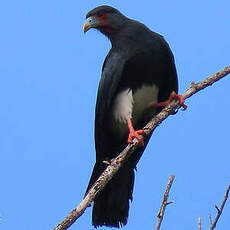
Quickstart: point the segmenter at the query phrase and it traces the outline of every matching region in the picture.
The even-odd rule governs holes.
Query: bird
[[[117,156],[135,137],[139,143],[138,147],[110,181],[94,200],[92,215],[92,224],[95,228],[103,226],[120,228],[127,224],[130,202],[133,198],[134,179],[136,166],[145,149],[151,136],[146,136],[142,128],[172,100],[178,98],[181,105],[186,108],[182,95],[177,95],[178,91],[178,80],[173,53],[165,39],[159,34],[150,30],[147,26],[135,20],[129,18],[124,15],[118,10],[110,6],[104,5],[95,8],[87,13],[83,29],[85,33],[92,28],[98,30],[107,37],[111,43],[111,47],[103,63],[101,77],[98,88],[95,112],[95,138],[96,160],[93,170],[86,192],[86,194],[107,166],[106,162]]]

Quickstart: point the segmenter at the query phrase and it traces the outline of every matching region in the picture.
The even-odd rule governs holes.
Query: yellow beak
[[[86,21],[83,26],[83,30],[85,34],[91,27],[91,26],[88,21]]]

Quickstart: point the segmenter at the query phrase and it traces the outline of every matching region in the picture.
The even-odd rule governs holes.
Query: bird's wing
[[[109,128],[108,126],[109,122],[108,120],[110,111],[111,103],[121,78],[122,74],[126,61],[125,55],[119,52],[114,51],[111,49],[106,58],[103,65],[101,77],[98,90],[96,106],[95,115],[95,133],[96,157],[96,161],[100,161],[105,159],[105,157],[110,157],[108,151],[110,140],[107,138],[110,138]]]
[[[171,91],[173,90],[177,92],[177,77],[173,57],[169,51],[171,51],[166,47],[162,56],[158,49],[147,51],[139,52],[134,55],[127,55],[127,53],[117,52],[112,49],[108,54],[103,65],[102,74],[98,90],[95,119],[95,135],[96,155],[97,161],[105,160],[106,157],[111,158],[115,156],[114,154],[119,153],[124,146],[120,143],[120,148],[116,149],[111,145],[118,146],[116,142],[118,138],[111,134],[109,126],[111,117],[111,105],[117,92],[118,88],[130,88],[135,89],[139,87],[143,84],[150,85],[156,85],[159,89],[158,100],[161,101],[167,100]],[[146,121],[138,123],[141,123],[137,126],[143,126]]]

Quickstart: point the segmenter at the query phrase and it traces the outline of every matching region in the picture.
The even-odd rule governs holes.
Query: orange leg
[[[132,122],[130,118],[127,118],[127,124],[129,129],[129,133],[127,142],[130,143],[132,142],[134,138],[136,138],[141,146],[144,146],[144,142],[142,136],[139,136],[145,134],[144,130],[137,130],[135,131],[133,127]]]
[[[177,98],[179,100],[179,104],[184,108],[185,111],[187,109],[187,105],[184,104],[184,99],[182,95],[178,95],[173,91],[172,91],[168,99],[168,100],[162,102],[150,104],[152,105],[149,106],[154,108],[161,107],[165,107],[169,104],[175,99]]]

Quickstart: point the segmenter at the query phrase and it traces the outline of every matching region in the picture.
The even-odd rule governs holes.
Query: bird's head
[[[124,23],[127,18],[116,9],[112,7],[104,5],[102,6],[97,7],[86,14],[86,21],[83,28],[85,34],[89,29],[93,28],[97,29],[107,36],[110,37],[114,34],[118,33],[122,28],[124,25]]]

